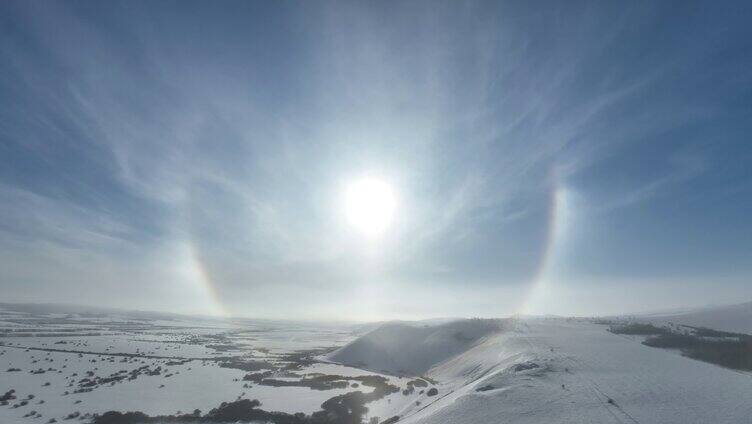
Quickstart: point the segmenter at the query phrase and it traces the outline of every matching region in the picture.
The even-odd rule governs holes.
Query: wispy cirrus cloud
[[[180,278],[193,279],[197,260],[230,312],[269,311],[255,292],[272,297],[299,294],[335,313],[337,306],[379,285],[382,313],[403,302],[424,311],[430,308],[418,293],[436,283],[449,299],[466,286],[504,291],[509,308],[519,303],[546,250],[552,194],[561,187],[585,200],[580,204],[605,215],[680,194],[680,188],[705,176],[718,151],[693,148],[700,141],[674,134],[695,125],[713,128],[731,103],[722,97],[694,98],[688,88],[712,92],[716,74],[733,77],[727,91],[748,81],[720,62],[712,71],[689,73],[684,70],[718,53],[700,30],[690,48],[653,30],[664,26],[670,34],[681,34],[702,16],[666,17],[661,6],[536,8],[491,3],[381,5],[332,3],[293,6],[231,3],[220,10],[194,3],[179,12],[145,2],[135,7],[66,3],[44,5],[16,2],[2,6],[12,23],[0,44],[2,165],[0,185],[4,262],[17,261],[17,252],[43,241],[50,256],[64,257],[66,285],[72,286],[91,258],[107,288],[130,285],[132,293],[165,279],[164,292],[181,289]],[[365,242],[343,221],[341,192],[349,180],[365,175],[377,176],[393,183],[399,199],[399,217],[377,247]],[[51,272],[16,266],[15,276],[57,293]],[[142,269],[129,284],[105,270]],[[202,299],[180,300],[200,310]],[[62,255],[74,246],[79,256]]]

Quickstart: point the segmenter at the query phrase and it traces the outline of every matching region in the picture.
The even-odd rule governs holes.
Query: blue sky
[[[131,308],[278,318],[367,319],[507,315],[511,313],[601,314],[752,300],[752,50],[751,7],[746,3],[664,2],[52,2],[5,1],[0,8],[0,289],[4,301],[86,303]],[[392,186],[397,202],[393,223],[376,241],[359,234],[343,218],[342,194],[349,183],[364,177],[380,179]]]

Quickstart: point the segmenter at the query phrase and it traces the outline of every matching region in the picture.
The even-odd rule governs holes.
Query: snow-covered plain
[[[351,377],[380,376],[397,389],[367,404],[363,422],[381,422],[396,415],[401,423],[748,423],[752,414],[752,375],[684,357],[672,351],[641,345],[642,337],[611,334],[606,327],[588,319],[542,318],[514,318],[499,320],[460,320],[413,323],[386,323],[362,334],[358,327],[244,320],[225,320],[158,317],[135,319],[115,314],[61,314],[0,309],[0,396],[14,388],[16,397],[0,408],[0,423],[48,422],[51,418],[63,423],[68,415],[78,412],[86,423],[93,414],[111,410],[142,411],[150,415],[167,415],[199,409],[204,412],[235,399],[259,399],[264,410],[311,414],[330,398],[358,390],[369,393],[372,389],[351,379],[347,386],[320,390],[307,387],[266,385],[242,378],[252,373],[267,372],[278,382],[295,382],[317,375]],[[226,366],[229,362],[251,367],[245,370]],[[106,380],[117,375],[136,376],[132,379]],[[86,377],[97,382],[91,385],[81,384]]]
[[[273,387],[242,380],[249,372],[270,370],[274,379],[297,381],[304,376],[322,373],[340,375],[369,375],[367,372],[335,364],[306,364],[290,371],[280,371],[280,367],[290,364],[289,354],[337,348],[355,338],[349,327],[302,324],[283,322],[178,318],[134,321],[131,316],[114,314],[67,314],[15,311],[10,304],[0,308],[0,397],[12,389],[14,398],[0,406],[0,423],[63,421],[71,414],[82,416],[109,411],[141,411],[150,415],[165,415],[191,412],[197,409],[206,412],[222,403],[239,399],[258,399],[265,410],[308,414],[318,410],[326,399],[352,391],[349,387],[320,390],[297,386]],[[220,366],[228,360],[256,364],[257,368],[252,371]],[[125,378],[109,381],[112,376],[130,376],[136,374],[136,379]],[[137,371],[145,366],[149,372],[161,367],[154,375]],[[80,383],[88,377],[97,384]]]

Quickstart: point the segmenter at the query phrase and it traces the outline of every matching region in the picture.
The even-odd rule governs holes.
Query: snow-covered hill
[[[387,352],[393,360],[410,365],[415,369],[427,369],[426,378],[433,382],[438,394],[430,397],[427,392],[403,402],[393,397],[389,405],[370,405],[383,417],[398,415],[401,423],[441,424],[486,423],[493,422],[516,423],[747,423],[752,415],[752,375],[683,357],[674,351],[649,347],[641,344],[640,339],[609,333],[604,326],[587,321],[556,318],[527,318],[507,322],[504,330],[479,337],[475,342],[462,345],[468,349],[461,352],[440,350],[443,354],[429,355],[426,349],[415,349],[431,336],[400,326],[387,326],[368,336],[361,342],[356,341],[332,357],[346,357],[350,360],[374,361],[385,352],[383,346],[373,357],[368,351],[368,346],[382,346],[392,341],[396,347]],[[415,351],[422,356],[408,358]]]
[[[500,320],[481,320],[475,319],[454,321],[433,325],[424,322],[416,323],[399,322],[384,324],[347,345],[329,354],[327,359],[333,362],[353,365],[362,368],[390,374],[421,375],[428,371],[434,365],[466,351],[485,337],[501,330],[504,322]]]

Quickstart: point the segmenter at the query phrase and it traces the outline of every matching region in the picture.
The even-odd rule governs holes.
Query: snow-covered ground
[[[134,319],[128,316],[12,311],[0,310],[0,397],[13,388],[15,398],[0,406],[0,423],[46,422],[54,417],[60,423],[70,413],[90,414],[108,411],[142,411],[150,415],[167,415],[199,409],[206,412],[224,402],[240,399],[259,399],[264,410],[309,414],[319,410],[324,401],[358,390],[368,394],[374,389],[363,383],[368,376],[383,377],[393,390],[368,402],[364,422],[400,416],[400,423],[678,423],[748,423],[752,412],[752,375],[684,357],[674,351],[641,345],[643,337],[613,334],[591,320],[529,317],[498,320],[459,320],[411,323],[386,323],[364,332],[361,327],[353,327],[242,320],[230,321],[163,317]],[[265,385],[243,377],[266,372],[277,382],[294,383],[318,376],[333,377],[348,384],[327,388]],[[247,370],[227,366],[229,362],[250,365]],[[107,380],[124,374],[135,378]],[[97,384],[85,385],[87,377]]]
[[[328,399],[352,391],[348,387],[317,391],[307,387],[273,387],[242,380],[251,371],[221,366],[228,359],[262,364],[259,371],[272,370],[272,377],[295,381],[308,374],[364,375],[369,373],[336,364],[315,364],[291,370],[296,377],[286,377],[281,368],[289,363],[288,355],[311,350],[336,348],[352,340],[354,336],[348,327],[245,320],[231,321],[182,318],[134,321],[132,317],[113,314],[104,316],[13,311],[6,304],[0,311],[0,397],[12,389],[14,398],[0,405],[0,423],[63,421],[71,413],[91,414],[109,411],[141,411],[150,415],[165,415],[191,412],[196,409],[206,412],[222,403],[239,399],[258,399],[265,410],[309,414],[320,409],[321,404]],[[131,376],[134,372],[136,377],[96,383],[90,386],[81,384],[83,379],[105,379],[115,376]],[[160,367],[160,373],[152,375],[138,371],[142,366],[152,371]]]

